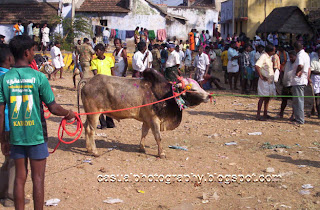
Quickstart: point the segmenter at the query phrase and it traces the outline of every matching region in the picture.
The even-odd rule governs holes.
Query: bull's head
[[[202,103],[202,102],[206,103],[208,102],[210,98],[210,94],[209,94],[204,90],[200,87],[200,86],[195,80],[188,78],[179,78],[180,82],[176,85],[179,87],[188,91],[182,95],[183,98],[186,102],[188,107],[193,107],[198,105]]]

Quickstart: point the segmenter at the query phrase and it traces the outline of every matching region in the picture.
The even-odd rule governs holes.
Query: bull
[[[161,100],[173,96],[172,84],[165,79],[163,75],[153,69],[148,69],[143,72],[143,79],[129,78],[113,77],[102,75],[97,75],[92,78],[85,84],[81,90],[81,97],[84,109],[86,113],[91,112],[97,112],[121,109],[142,105]],[[163,102],[148,106],[124,111],[108,113],[105,115],[117,120],[132,118],[142,122],[142,132],[139,151],[145,153],[145,140],[150,128],[158,146],[158,157],[164,158],[165,154],[162,148],[161,141],[160,131],[173,130],[180,125],[182,118],[182,113],[174,98]],[[197,82],[191,79],[183,78],[181,82],[176,85],[181,88],[183,83],[192,88],[181,96],[188,107],[195,107],[203,102],[208,102],[210,95],[199,86]],[[85,135],[87,151],[95,156],[99,156],[94,139],[95,130],[99,121],[99,114],[88,115],[85,124]]]

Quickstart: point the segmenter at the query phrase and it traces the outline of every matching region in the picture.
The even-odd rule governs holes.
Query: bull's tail
[[[87,79],[81,79],[78,84],[77,89],[77,101],[78,113],[80,113],[80,92],[83,86],[87,83]]]

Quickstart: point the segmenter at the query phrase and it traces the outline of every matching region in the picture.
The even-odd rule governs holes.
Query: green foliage
[[[62,37],[59,33],[54,35],[54,40],[60,41],[62,50],[72,51],[74,46],[74,42],[75,38],[82,37],[86,35],[88,36],[88,35],[92,36],[91,24],[90,24],[88,19],[86,17],[77,15],[74,19],[68,18],[63,19],[59,16],[53,17],[51,21],[51,25],[58,25],[59,23],[63,23],[62,24],[64,34]]]

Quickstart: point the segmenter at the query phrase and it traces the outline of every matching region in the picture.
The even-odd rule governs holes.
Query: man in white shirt
[[[255,66],[256,72],[257,72],[259,76],[258,87],[258,95],[261,96],[258,102],[258,107],[256,119],[261,121],[265,121],[272,118],[268,115],[268,108],[270,100],[270,96],[275,95],[276,95],[276,91],[274,81],[274,76],[273,63],[271,59],[271,58],[275,53],[275,47],[271,44],[266,46],[265,51],[260,57],[258,61],[256,62]],[[263,103],[264,103],[264,115],[262,118],[260,115]]]
[[[29,23],[27,27],[28,36],[33,40],[33,22],[31,21],[29,21]]]
[[[193,66],[194,66],[196,70],[195,71],[195,77],[194,79],[201,85],[199,86],[203,85],[201,84],[204,79],[204,76],[208,74],[209,67],[210,63],[209,58],[207,54],[203,53],[203,45],[199,46],[199,52],[197,56],[195,57]]]
[[[267,39],[269,43],[269,44],[273,44],[274,40],[273,34],[271,33],[270,33],[267,38]]]
[[[60,49],[61,46],[59,42],[57,40],[55,43],[55,46],[51,48],[50,54],[52,59],[52,65],[54,66],[55,70],[52,74],[54,75],[53,80],[57,79],[56,78],[56,75],[59,70],[60,72],[60,79],[63,79],[62,75],[63,73],[63,68],[65,65],[63,61],[63,57],[61,52]]]
[[[295,120],[294,124],[299,125],[304,124],[304,90],[308,82],[309,77],[310,73],[310,59],[309,55],[305,52],[301,43],[297,42],[295,43],[294,44],[294,49],[297,53],[297,58],[294,64],[293,63],[293,68],[295,72],[292,76],[292,93],[294,97],[293,98],[293,105],[292,103],[294,114]],[[297,96],[301,96],[302,97],[297,97]]]
[[[110,33],[109,28],[106,28],[103,32],[103,41],[107,49],[108,45],[109,47],[109,43]]]
[[[176,51],[175,50],[175,45],[173,44],[169,44],[168,49],[168,50],[170,53],[170,54],[166,63],[166,68],[164,74],[164,75],[167,80],[172,82],[177,81],[177,76],[181,74],[180,73],[178,70],[180,63],[180,56],[178,52]]]
[[[286,62],[284,69],[284,73],[282,81],[283,88],[282,89],[281,95],[287,96],[291,96],[292,94],[292,90],[291,92],[292,87],[292,83],[291,78],[292,80],[292,74],[296,73],[295,72],[295,70],[293,68],[293,64],[295,63],[297,55],[295,51],[293,50],[288,53],[290,59]],[[285,109],[287,105],[287,101],[292,98],[287,97],[283,97],[282,99],[281,108],[279,115],[280,118],[283,118],[284,112]],[[292,112],[292,115],[290,119],[294,119],[294,116]]]
[[[180,61],[179,69],[181,70],[182,66],[183,68],[184,58],[184,53],[181,49],[180,51],[180,47],[181,46],[177,45],[176,44],[175,51],[177,51],[179,55]]]
[[[141,78],[142,76],[142,72],[146,69],[148,68],[148,60],[149,52],[147,51],[147,47],[145,42],[139,42],[137,45],[138,50],[134,55],[132,61],[132,66],[134,70],[132,77]]]
[[[50,30],[47,26],[47,24],[44,24],[43,28],[41,30],[42,35],[42,39],[43,51],[47,50],[46,49],[49,45],[50,41],[49,36]]]
[[[315,59],[311,62],[311,75],[312,87],[314,91],[315,96],[320,97],[320,63],[319,56],[318,56],[320,53],[320,46],[317,46],[316,52],[317,54],[318,59],[313,58]],[[315,111],[317,110],[318,115],[318,119],[320,119],[320,98],[315,98],[315,104],[317,106],[313,106],[311,113],[311,115],[315,115]],[[316,110],[313,109],[316,108]]]
[[[236,86],[238,79],[239,73],[238,75],[239,69],[239,63],[238,65],[239,54],[237,50],[236,49],[236,42],[234,41],[232,41],[228,50],[228,64],[227,68],[229,85],[230,85],[230,89],[233,90],[232,83],[232,78],[234,78],[234,89],[237,90],[239,89]]]

